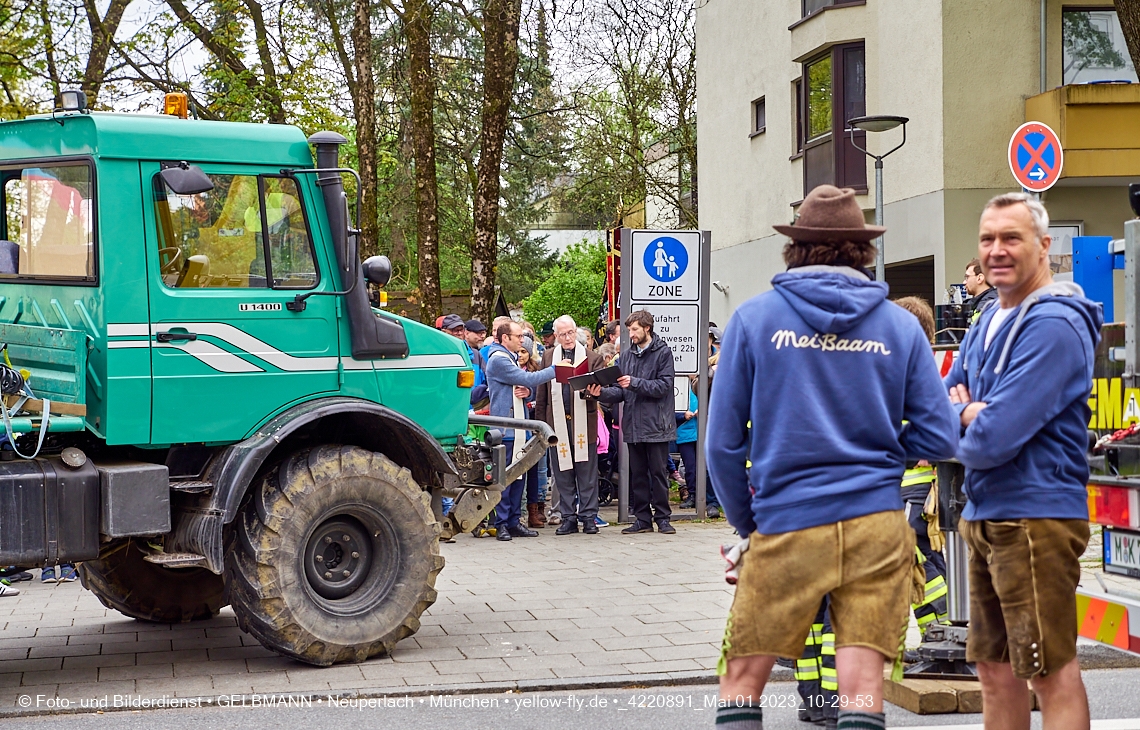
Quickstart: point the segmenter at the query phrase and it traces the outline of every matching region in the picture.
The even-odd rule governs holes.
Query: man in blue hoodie
[[[798,659],[822,598],[828,594],[836,644],[840,712],[837,727],[882,728],[883,661],[898,657],[908,617],[915,541],[903,511],[899,485],[908,459],[942,460],[955,454],[958,425],[921,326],[911,314],[887,301],[888,286],[871,281],[865,269],[875,258],[874,239],[885,229],[867,226],[852,190],[823,185],[808,193],[795,225],[775,227],[793,239],[783,250],[788,271],[772,279],[774,290],[756,296],[737,308],[724,333],[709,412],[707,450],[709,469],[727,520],[748,540],[724,637],[717,727],[721,730],[750,730],[761,727],[760,696],[777,656]]]
[[[489,415],[525,419],[526,412],[523,400],[530,397],[533,390],[556,377],[554,365],[532,373],[517,366],[518,352],[524,335],[521,325],[509,319],[495,327],[495,342],[487,347],[486,373],[490,402]],[[520,522],[522,497],[526,477],[520,477],[503,491],[495,512],[495,520],[498,540],[509,541],[514,537],[537,537],[538,533],[525,527]],[[508,429],[502,436],[509,463],[522,448],[526,431]]]
[[[1089,475],[1086,457],[1089,392],[1102,317],[1099,305],[1085,298],[1080,287],[1070,282],[1053,283],[1049,262],[1048,214],[1042,203],[1023,193],[1010,193],[990,199],[981,215],[978,253],[984,275],[998,290],[998,305],[989,307],[968,334],[945,382],[965,430],[957,456],[966,468],[965,491],[968,499],[959,528],[969,548],[970,624],[966,658],[978,663],[986,728],[1029,728],[1028,678],[1040,699],[1046,727],[1089,728],[1089,710],[1075,650],[1078,632],[1075,592],[1080,576],[1079,559],[1089,539],[1086,484]]]

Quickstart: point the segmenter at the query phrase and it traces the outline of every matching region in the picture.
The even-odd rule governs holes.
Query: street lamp
[[[900,116],[877,115],[857,117],[848,120],[847,124],[852,146],[875,160],[876,194],[876,226],[883,226],[883,194],[882,181],[883,159],[903,146],[906,141],[906,124],[910,119]],[[895,128],[900,125],[903,129],[903,139],[901,143],[884,154],[876,156],[855,143],[854,134],[855,129],[873,133],[884,132]],[[876,238],[877,254],[876,259],[876,281],[885,281],[884,247],[883,236]]]

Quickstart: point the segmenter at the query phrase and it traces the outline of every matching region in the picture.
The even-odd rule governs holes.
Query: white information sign
[[[667,304],[633,301],[630,312],[645,309],[654,316],[654,331],[671,348],[674,358],[675,373],[680,374],[697,374],[699,363],[698,357],[702,343],[707,351],[707,331],[703,340],[700,336],[699,304]]]
[[[683,413],[687,411],[690,401],[689,397],[690,391],[690,381],[688,375],[675,376],[674,388],[675,406],[675,412]]]
[[[687,301],[698,302],[700,298],[701,235],[699,231],[633,231],[630,255],[632,274],[630,298],[635,301]]]

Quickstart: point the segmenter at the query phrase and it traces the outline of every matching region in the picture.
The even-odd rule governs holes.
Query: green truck
[[[464,343],[442,332],[370,307],[366,283],[387,284],[391,267],[386,257],[358,258],[358,225],[352,221],[338,151],[346,138],[330,131],[306,137],[293,126],[184,120],[175,116],[87,112],[79,92],[64,95],[66,109],[0,125],[0,362],[7,362],[0,456],[0,564],[34,568],[76,562],[82,583],[107,606],[142,621],[183,622],[209,618],[231,604],[241,627],[272,650],[318,666],[364,659],[387,651],[419,627],[419,616],[434,601],[440,539],[473,529],[496,504],[502,489],[541,457],[554,434],[544,424],[474,416],[468,407],[474,373]],[[499,429],[522,428],[532,432],[524,457],[508,465]],[[444,496],[455,501],[446,517],[441,508]]]

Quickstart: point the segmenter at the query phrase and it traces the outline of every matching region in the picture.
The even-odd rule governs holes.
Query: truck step
[[[194,567],[206,565],[206,558],[201,555],[193,553],[156,553],[144,555],[144,560],[153,563],[169,568]]]
[[[211,491],[214,487],[213,482],[195,480],[191,481],[170,481],[170,490],[188,493],[203,493]]]

